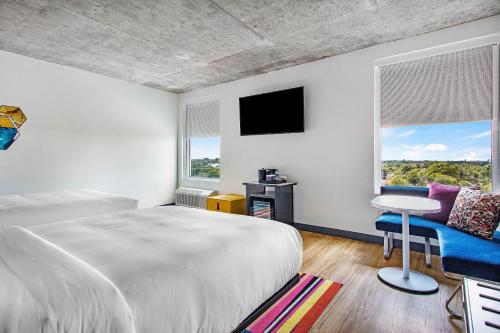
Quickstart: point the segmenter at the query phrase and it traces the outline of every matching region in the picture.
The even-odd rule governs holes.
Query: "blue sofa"
[[[426,263],[430,265],[430,239],[439,239],[441,261],[443,271],[487,280],[500,282],[500,231],[495,232],[493,240],[486,240],[449,227],[444,224],[416,216],[410,216],[410,235],[425,237]],[[384,231],[384,255],[389,258],[392,246],[392,233],[401,233],[402,227],[401,214],[384,213],[375,222],[377,230]],[[423,196],[428,197],[428,189],[424,187],[384,186],[381,194],[393,194]]]

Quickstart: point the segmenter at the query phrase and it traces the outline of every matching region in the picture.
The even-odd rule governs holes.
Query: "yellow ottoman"
[[[227,194],[223,195],[213,196],[207,198],[207,209],[213,211],[217,211],[235,214],[245,214],[246,208],[246,201],[244,196],[231,194]]]

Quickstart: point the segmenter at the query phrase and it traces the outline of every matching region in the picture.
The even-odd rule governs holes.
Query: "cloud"
[[[488,137],[492,136],[491,135],[491,131],[485,131],[480,133],[479,133],[465,137],[465,139],[478,139]]]
[[[464,151],[460,153],[461,155],[459,159],[461,160],[476,161],[480,160],[483,161],[490,160],[491,158],[491,149],[487,148],[476,147],[476,148],[473,147],[471,151],[469,147],[469,150]]]
[[[385,139],[400,139],[407,138],[415,134],[416,133],[416,129],[410,129],[399,133],[399,129],[395,128],[383,128],[382,133],[382,138]]]
[[[399,139],[404,138],[410,137],[416,133],[416,131],[415,129],[411,129],[404,132],[399,133],[395,135],[395,138]]]
[[[418,151],[429,152],[439,152],[446,151],[449,147],[445,145],[440,143],[432,143],[427,145],[423,144],[415,145],[411,146],[411,145],[404,144],[403,147],[408,150]]]
[[[429,144],[422,147],[422,150],[428,152],[440,152],[445,151],[449,148],[446,145],[438,143],[439,144],[431,143],[433,144]]]
[[[470,152],[467,152],[465,156],[465,160],[472,161],[478,160],[480,159],[477,153],[473,151],[468,151]]]
[[[422,157],[425,155],[442,152],[446,151],[449,147],[445,145],[440,143],[433,143],[429,144],[422,144],[410,146],[406,144],[402,146],[407,150],[401,154],[406,158],[417,158]]]

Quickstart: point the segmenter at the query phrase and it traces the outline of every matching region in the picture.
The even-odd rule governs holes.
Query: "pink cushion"
[[[456,197],[460,191],[460,186],[455,186],[447,185],[436,183],[430,183],[429,186],[429,193],[428,198],[436,200],[440,202],[441,206],[441,211],[437,213],[426,214],[422,217],[432,220],[439,222],[445,223],[449,220],[450,213],[454,205]]]
[[[488,239],[492,239],[493,235],[499,224],[500,208],[500,193],[483,193],[477,190],[473,190],[466,188],[462,188],[457,197],[448,222],[448,226],[471,234],[477,236]]]

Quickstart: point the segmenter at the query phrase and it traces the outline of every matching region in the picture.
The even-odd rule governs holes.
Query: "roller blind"
[[[379,67],[380,73],[380,95],[381,127],[391,127],[409,125],[487,120],[492,119],[492,45],[479,47],[392,64]]]
[[[209,137],[214,137],[219,136],[219,104],[218,100],[210,100],[186,105],[186,137],[193,137],[202,138]]]

